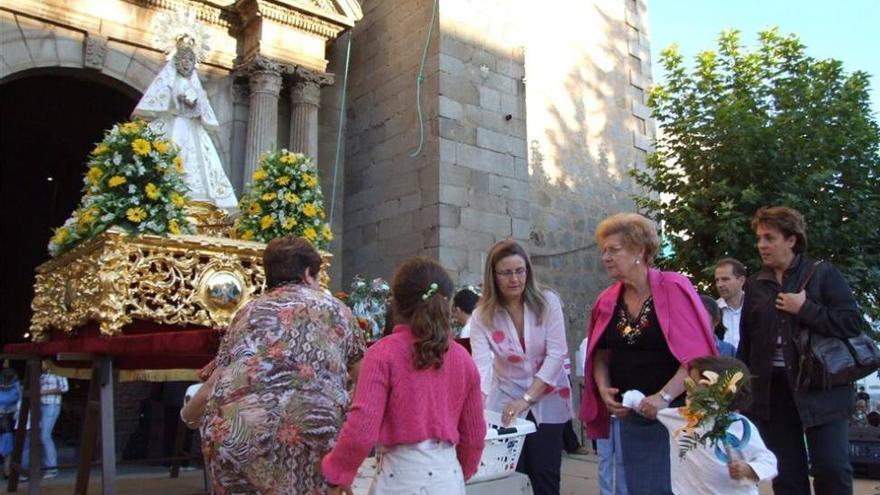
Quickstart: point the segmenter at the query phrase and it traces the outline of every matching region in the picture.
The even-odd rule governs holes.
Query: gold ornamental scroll
[[[265,243],[199,235],[172,235],[165,237],[150,235],[130,235],[119,228],[111,228],[93,239],[37,267],[34,298],[32,303],[33,315],[30,329],[34,342],[48,339],[50,329],[55,328],[71,335],[79,328],[90,322],[98,322],[102,336],[120,335],[123,327],[136,319],[171,325],[199,325],[221,329],[227,327],[237,309],[264,289],[265,281],[262,259]],[[325,289],[329,281],[327,271],[332,255],[321,251],[323,261],[320,280]]]

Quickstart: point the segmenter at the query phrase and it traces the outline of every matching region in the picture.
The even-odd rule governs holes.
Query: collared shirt
[[[54,389],[58,389],[62,393],[43,395],[41,395],[41,403],[45,405],[57,404],[61,404],[62,398],[61,394],[65,393],[69,390],[67,378],[50,373],[43,373],[40,378],[41,388],[41,392],[43,392]]]
[[[735,309],[728,304],[724,298],[718,298],[716,301],[722,313],[722,323],[726,329],[723,340],[733,345],[735,349],[738,347],[740,336],[740,320],[742,312],[742,303],[745,297],[743,292],[743,298],[741,301],[740,307]]]

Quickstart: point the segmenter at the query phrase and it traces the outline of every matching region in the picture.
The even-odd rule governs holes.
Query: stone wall
[[[436,105],[436,120],[426,110],[429,138],[420,162],[406,156],[416,139],[414,126],[413,81],[430,12],[428,0],[390,7],[390,1],[375,0],[364,5],[364,18],[354,31],[346,136],[344,282],[356,273],[389,277],[397,260],[419,252],[436,256],[459,283],[480,283],[488,249],[499,239],[512,238],[525,243],[532,254],[539,280],[558,291],[564,300],[571,354],[584,336],[591,303],[608,283],[593,238],[598,221],[614,212],[635,210],[631,196],[637,191],[628,171],[643,165],[655,132],[645,98],[651,75],[645,0],[561,1],[551,9],[536,3],[514,5],[504,1],[440,0],[438,44],[429,46],[429,62],[436,59],[437,88],[432,93],[430,76],[423,95],[425,106]]]
[[[590,2],[566,1],[557,6],[566,14],[533,7],[526,17],[535,25],[554,27],[554,36],[542,36],[539,29],[526,42],[526,62],[531,219],[530,246],[537,272],[543,281],[560,292],[565,302],[570,349],[573,353],[585,335],[591,305],[600,291],[609,284],[594,239],[595,227],[607,215],[621,211],[635,211],[632,195],[637,191],[628,171],[644,164],[655,131],[646,106],[646,88],[651,79],[646,6],[643,0],[621,2],[609,0],[594,0]]]
[[[438,213],[438,144],[436,123],[438,82],[437,65],[438,29],[433,31],[422,89],[422,108],[425,134],[422,150],[416,157],[411,157],[419,142],[419,124],[416,105],[416,79],[430,22],[432,2],[424,0],[408,2],[376,0],[363,3],[364,18],[354,27],[349,82],[345,151],[343,282],[346,286],[355,274],[390,277],[396,264],[403,259],[420,254],[438,256],[440,242],[436,228]]]
[[[441,15],[439,115],[440,159],[439,194],[439,252],[441,262],[460,283],[480,283],[487,252],[496,241],[510,237],[526,242],[529,231],[529,180],[527,166],[524,72],[521,32],[517,29],[517,9],[510,9],[510,3],[504,0],[477,2],[465,0],[444,0],[439,3]]]

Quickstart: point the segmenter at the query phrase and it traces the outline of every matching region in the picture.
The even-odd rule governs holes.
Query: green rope
[[[421,105],[421,88],[425,80],[424,69],[426,62],[429,45],[435,21],[439,0],[434,0],[433,4],[431,21],[424,46],[423,55],[417,79],[416,94],[418,119],[419,121],[419,141],[418,148],[410,154],[410,157],[415,157],[419,155],[424,145],[424,123]]]
[[[334,210],[336,201],[337,183],[341,149],[343,134],[343,124],[345,116],[345,108],[347,87],[347,83],[349,71],[350,54],[352,35],[352,30],[349,30],[346,51],[346,58],[340,102],[338,122],[337,137],[333,175],[330,208],[329,215],[331,226],[334,218]]]

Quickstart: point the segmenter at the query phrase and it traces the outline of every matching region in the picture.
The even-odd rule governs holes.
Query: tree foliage
[[[750,222],[753,215],[760,206],[785,205],[801,211],[807,219],[808,254],[834,262],[849,280],[865,312],[880,318],[880,184],[877,177],[880,160],[880,129],[869,105],[869,75],[863,71],[845,72],[840,61],[811,59],[796,35],[783,36],[775,28],[760,33],[758,47],[746,50],[737,31],[721,32],[717,51],[700,52],[689,72],[675,45],[661,52],[660,62],[669,76],[665,84],[653,86],[648,99],[661,130],[656,152],[649,156],[646,169],[632,172],[636,181],[650,192],[635,198],[638,204],[661,222],[672,253],[660,259],[661,266],[689,273],[699,282],[710,283],[716,259],[727,255],[743,260],[753,271],[761,266]]]

